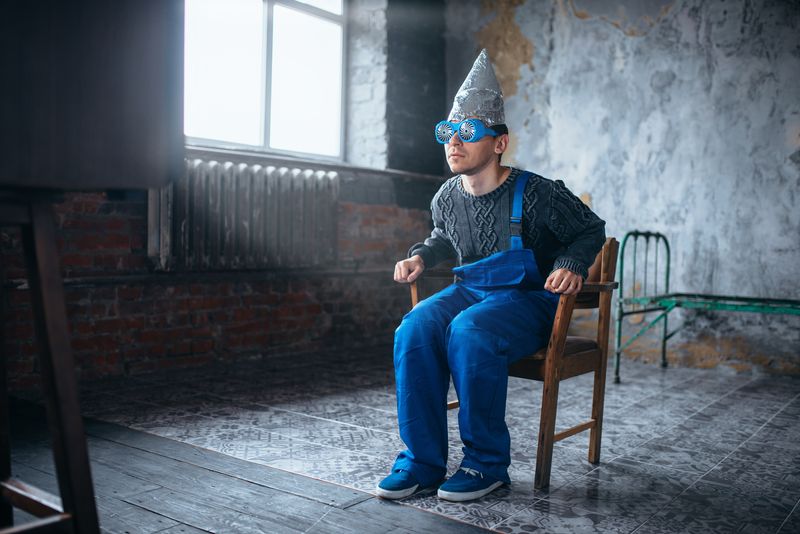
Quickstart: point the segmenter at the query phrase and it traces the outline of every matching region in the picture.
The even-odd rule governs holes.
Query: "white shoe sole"
[[[460,502],[472,500],[480,498],[488,494],[504,484],[502,481],[498,481],[485,488],[477,491],[469,492],[449,492],[440,488],[437,493],[438,497],[447,501]]]
[[[419,487],[419,483],[411,487],[401,490],[387,490],[378,486],[376,488],[375,493],[378,497],[392,500],[401,499],[411,495],[417,491]]]

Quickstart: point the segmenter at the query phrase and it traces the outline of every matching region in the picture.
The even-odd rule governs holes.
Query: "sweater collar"
[[[463,186],[461,175],[456,175],[456,187],[460,194],[471,201],[486,201],[493,200],[505,194],[508,189],[513,186],[514,182],[521,172],[518,168],[510,167],[511,171],[506,180],[499,186],[493,190],[483,195],[474,195],[468,192]]]

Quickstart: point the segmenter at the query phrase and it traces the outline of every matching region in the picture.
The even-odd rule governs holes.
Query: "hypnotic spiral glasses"
[[[484,125],[479,119],[470,118],[457,123],[446,121],[442,121],[437,124],[435,128],[435,136],[437,141],[441,144],[447,144],[455,134],[464,142],[470,143],[478,141],[487,135],[494,137],[498,135],[498,133]]]

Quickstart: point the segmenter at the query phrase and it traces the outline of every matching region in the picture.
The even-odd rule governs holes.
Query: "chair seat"
[[[564,356],[569,357],[570,355],[592,350],[599,349],[595,339],[575,336],[567,336],[564,351]],[[545,360],[548,347],[544,347],[531,356],[527,356],[527,358],[538,360]]]
[[[562,362],[563,367],[562,378],[566,378],[589,371],[595,364],[595,357],[601,357],[601,351],[595,339],[575,336],[568,336],[566,339]],[[547,347],[545,347],[533,354],[522,358],[509,366],[509,375],[522,378],[538,380],[543,380],[544,372],[544,364],[547,352]],[[581,355],[580,359],[575,357]]]

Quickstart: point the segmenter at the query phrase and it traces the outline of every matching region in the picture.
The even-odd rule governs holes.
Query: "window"
[[[185,82],[184,132],[191,142],[221,146],[258,148],[275,152],[312,155],[342,159],[343,131],[344,9],[343,0],[186,0],[185,27]]]

